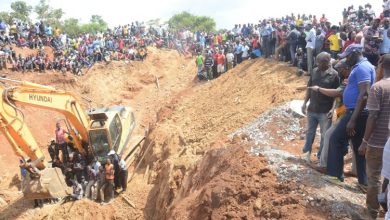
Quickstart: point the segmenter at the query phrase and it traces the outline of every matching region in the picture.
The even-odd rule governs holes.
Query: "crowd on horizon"
[[[16,20],[9,24],[0,20],[0,69],[5,68],[10,68],[14,71],[26,72],[27,71],[35,71],[43,72],[46,70],[53,70],[60,71],[64,73],[68,71],[81,76],[83,68],[90,68],[95,62],[117,60],[122,60],[128,62],[136,60],[143,61],[147,55],[147,48],[157,37],[158,32],[152,28],[146,30],[144,23],[137,22],[108,29],[104,32],[90,33],[85,33],[75,36],[71,36],[64,32],[58,27],[52,27],[41,21],[34,24],[24,23]],[[37,53],[25,56],[16,53],[14,47],[37,49]],[[51,47],[53,50],[53,54],[45,54],[45,47]]]
[[[365,55],[373,65],[377,65],[379,59],[379,55],[387,52],[383,46],[379,48],[380,42],[375,43],[374,48],[370,49],[368,45],[373,43],[363,41],[368,38],[364,34],[374,20],[378,20],[383,21],[385,11],[377,18],[369,3],[364,6],[359,6],[357,11],[352,5],[342,11],[343,21],[338,24],[330,24],[324,13],[320,18],[315,15],[296,14],[287,15],[280,18],[272,18],[260,20],[258,24],[249,23],[247,24],[236,24],[232,30],[210,33],[198,31],[193,34],[186,30],[178,32],[178,40],[182,35],[189,36],[194,36],[196,43],[194,47],[197,54],[196,61],[198,68],[198,74],[199,80],[216,78],[222,73],[232,68],[244,60],[261,57],[268,58],[273,58],[279,61],[289,62],[293,66],[299,67],[297,72],[300,76],[306,71],[309,76],[315,64],[315,58],[320,52],[325,51],[331,54],[333,59],[337,59],[337,54],[344,51],[350,44],[357,43],[365,45]],[[185,54],[186,49],[180,52]],[[377,50],[371,55],[373,49]],[[384,26],[388,25],[387,20]],[[183,47],[179,44],[178,48]]]

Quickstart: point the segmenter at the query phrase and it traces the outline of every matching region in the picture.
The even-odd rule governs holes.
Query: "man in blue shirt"
[[[327,173],[329,179],[333,181],[344,181],[343,170],[344,162],[343,157],[348,153],[348,140],[350,139],[352,144],[352,148],[356,156],[357,173],[359,185],[364,191],[367,185],[367,178],[365,168],[365,157],[358,153],[358,149],[362,142],[364,134],[368,112],[366,108],[367,97],[369,90],[375,79],[375,68],[367,59],[362,56],[363,46],[356,44],[352,44],[345,49],[344,53],[338,55],[341,58],[347,58],[347,62],[352,68],[343,96],[343,101],[347,110],[340,120],[340,121],[332,135],[331,135],[329,148],[327,165]]]
[[[272,26],[269,21],[264,20],[260,32],[261,37],[262,41],[262,47],[264,51],[263,52],[265,56],[265,58],[269,58],[271,54],[271,40],[273,31],[274,31]]]
[[[234,52],[236,57],[237,64],[240,64],[242,61],[243,47],[239,40],[237,40],[236,43]]]

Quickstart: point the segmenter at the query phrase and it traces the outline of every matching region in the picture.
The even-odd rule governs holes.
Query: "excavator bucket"
[[[63,174],[59,168],[47,168],[40,171],[40,176],[36,178],[31,178],[28,172],[26,177],[23,181],[22,185],[22,189],[25,199],[39,199],[58,198],[62,198],[70,195],[72,191],[71,188],[66,185]]]

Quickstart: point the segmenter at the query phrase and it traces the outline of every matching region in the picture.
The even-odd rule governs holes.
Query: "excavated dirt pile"
[[[298,193],[299,190],[297,185],[286,182],[281,182],[277,181],[276,176],[267,166],[267,160],[263,157],[248,156],[245,145],[235,144],[230,144],[225,147],[209,150],[195,168],[184,178],[181,188],[169,212],[168,218],[173,219],[257,219],[261,218],[268,219],[321,219],[322,215],[316,213],[312,210],[309,210],[303,205]]]
[[[305,84],[305,79],[295,76],[292,68],[288,68],[284,64],[262,60],[251,60],[240,65],[233,70],[226,73],[216,80],[201,85],[180,93],[172,99],[171,103],[161,108],[157,115],[157,121],[147,140],[153,145],[152,152],[145,160],[152,170],[148,181],[154,185],[149,195],[145,213],[147,219],[164,219],[169,218],[168,211],[173,205],[174,201],[178,199],[183,186],[183,179],[188,178],[189,172],[193,172],[198,163],[209,149],[223,147],[229,134],[256,118],[262,112],[294,98],[303,96],[303,92],[295,90]],[[198,172],[209,172],[208,168]],[[232,184],[237,184],[242,179]]]

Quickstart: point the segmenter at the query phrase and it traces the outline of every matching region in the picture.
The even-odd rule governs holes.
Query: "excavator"
[[[128,166],[135,160],[139,153],[141,144],[145,136],[132,134],[135,128],[135,117],[132,108],[127,106],[115,106],[104,108],[94,109],[89,106],[88,110],[83,109],[81,100],[70,92],[54,88],[50,86],[46,86],[25,81],[21,81],[0,77],[0,130],[13,148],[15,154],[25,161],[29,161],[28,166],[32,170],[37,173],[36,178],[25,178],[22,185],[22,189],[25,199],[32,199],[63,198],[71,193],[70,188],[66,185],[64,176],[59,168],[53,167],[45,157],[35,138],[26,124],[25,116],[19,106],[29,106],[34,108],[50,110],[62,114],[69,134],[69,140],[82,156],[88,157],[92,156],[103,162],[109,152],[113,150],[126,161]]]

